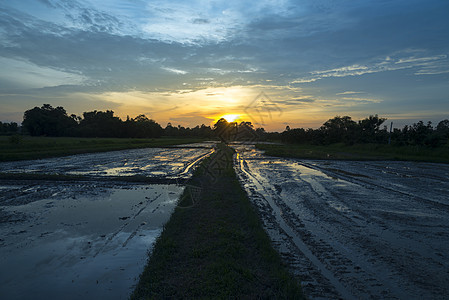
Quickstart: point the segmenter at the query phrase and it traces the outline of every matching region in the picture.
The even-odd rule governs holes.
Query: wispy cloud
[[[395,64],[413,63],[416,64],[420,65],[425,62],[439,61],[443,60],[447,58],[447,55],[436,55],[438,56],[422,57],[416,57],[402,58],[395,62]]]
[[[183,75],[187,74],[188,72],[186,71],[173,68],[165,67],[161,67],[161,69],[168,71],[172,73]]]
[[[348,101],[352,101],[362,103],[360,102],[369,103],[379,103],[383,101],[380,99],[367,98],[357,97],[343,97],[342,100]]]
[[[417,56],[397,58],[395,59],[390,56],[388,56],[384,59],[365,64],[355,64],[332,69],[315,71],[309,72],[309,75],[293,80],[292,83],[307,83],[314,82],[321,79],[335,77],[358,76],[373,73],[385,72],[406,69],[415,69],[414,75],[440,74],[449,72],[449,61],[446,54],[443,55],[416,57]]]
[[[88,78],[82,75],[52,68],[38,66],[32,63],[26,61],[1,57],[0,58],[0,64],[2,67],[2,72],[0,72],[0,82],[2,87],[0,90],[7,89],[31,89],[51,87],[66,85],[80,85],[88,82]]]
[[[347,91],[339,93],[335,94],[337,95],[347,95],[358,94],[362,94],[365,92],[355,91]]]

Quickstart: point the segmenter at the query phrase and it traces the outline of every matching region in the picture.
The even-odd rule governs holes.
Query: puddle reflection
[[[154,148],[136,149],[98,153],[93,153],[56,158],[43,159],[39,160],[23,161],[0,163],[1,172],[14,173],[36,173],[82,175],[107,176],[131,176],[135,175],[146,176],[175,176],[183,173],[186,168],[201,157],[211,152],[214,142],[193,144],[186,148],[179,147],[166,149],[160,148]]]
[[[98,191],[93,194],[70,197],[70,185],[66,184],[59,188],[67,191],[56,197],[25,200],[22,205],[8,206],[0,206],[1,215],[0,230],[0,295],[6,299],[127,299],[148,258],[147,253],[160,233],[163,225],[169,218],[182,191],[183,187],[172,185],[134,185],[103,187],[99,190],[97,186],[84,184],[84,188]],[[46,183],[38,188],[45,189],[58,190],[57,184]],[[12,221],[7,215],[21,215],[21,219]],[[73,190],[77,191],[77,185],[73,184]],[[20,189],[20,185],[9,188]],[[9,190],[6,185],[3,190]]]

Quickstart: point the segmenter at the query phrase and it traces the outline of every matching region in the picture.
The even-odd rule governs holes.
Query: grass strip
[[[115,138],[78,138],[56,137],[21,137],[18,143],[11,143],[8,137],[0,137],[0,161],[11,161],[46,158],[79,154],[141,148],[162,147],[200,142],[204,141],[204,139],[194,138],[161,138],[147,139]]]
[[[447,146],[435,148],[431,148],[423,146],[397,146],[382,144],[360,144],[352,145],[336,144],[324,146],[305,144],[257,144],[256,149],[264,150],[266,155],[280,157],[289,157],[307,159],[321,159],[344,160],[389,160],[412,161],[416,161],[440,163],[449,163],[449,149]]]
[[[233,149],[220,144],[219,149],[210,157],[203,162],[189,182],[178,205],[157,241],[148,262],[130,299],[149,299],[212,298],[216,299],[245,298],[303,299],[299,281],[288,272],[279,255],[273,248],[270,240],[263,228],[258,215],[241,186],[232,167]]]

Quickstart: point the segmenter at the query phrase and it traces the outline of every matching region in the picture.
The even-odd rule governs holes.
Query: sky
[[[25,110],[47,103],[53,106],[63,106],[70,115],[95,110],[112,110],[123,119],[143,114],[164,126],[168,123],[192,127],[202,124],[210,125],[223,115],[233,114],[269,131],[282,131],[287,127],[317,128],[331,117],[349,115],[356,121],[375,114],[388,119],[396,128],[422,120],[436,123],[449,117],[449,0],[270,0],[248,1],[239,0],[195,1],[103,0],[0,0],[0,121],[21,123]]]

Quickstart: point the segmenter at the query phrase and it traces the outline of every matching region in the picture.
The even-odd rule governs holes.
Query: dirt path
[[[215,153],[194,176],[187,186],[180,204],[175,211],[156,244],[148,264],[132,299],[201,298],[209,299],[260,298],[281,298],[298,299],[302,298],[298,282],[287,273],[277,253],[271,246],[271,242],[261,226],[259,218],[235,176],[232,164],[232,151],[227,147]]]

